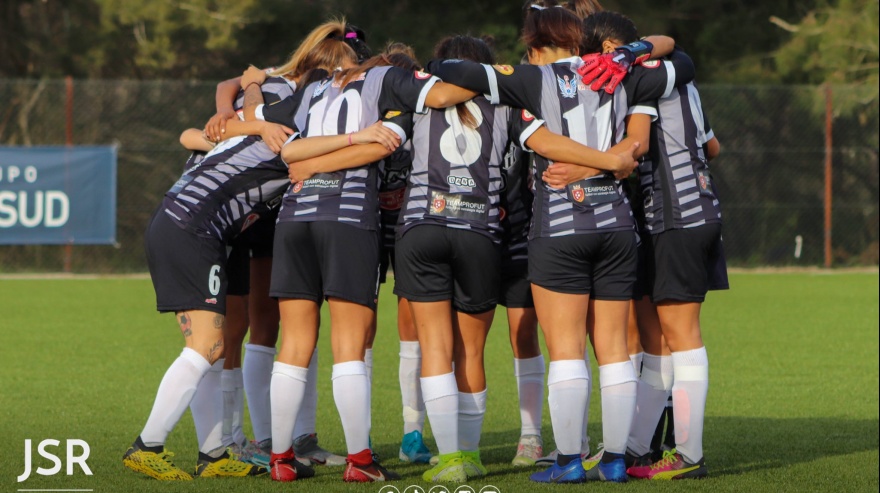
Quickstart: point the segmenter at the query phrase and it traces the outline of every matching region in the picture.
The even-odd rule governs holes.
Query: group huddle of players
[[[165,195],[147,227],[146,252],[160,312],[175,312],[186,346],[162,378],[148,422],[123,458],[124,466],[157,479],[270,475],[274,481],[292,481],[314,476],[312,465],[344,466],[344,481],[369,482],[401,478],[381,465],[371,446],[371,386],[378,292],[391,265],[396,293],[403,428],[399,460],[427,464],[424,481],[456,483],[488,474],[478,452],[488,393],[482,356],[497,304],[506,306],[522,426],[513,466],[544,467],[529,479],[549,483],[706,477],[702,436],[709,363],[700,335],[699,312],[707,291],[728,288],[721,234],[721,211],[707,164],[721,150],[701,106],[692,60],[665,35],[640,38],[632,21],[589,0],[526,2],[521,37],[528,51],[521,65],[497,65],[489,39],[451,36],[438,42],[431,62],[422,67],[409,47],[394,43],[373,57],[363,31],[340,20],[323,23],[309,34],[284,66],[263,70],[251,66],[242,76],[217,85],[217,113],[202,130],[185,130],[180,142],[193,152],[180,178]],[[317,342],[322,302],[329,303],[333,394],[345,436],[347,455],[335,455],[319,446],[317,434]],[[194,475],[174,465],[163,443],[188,407],[193,413],[200,450]],[[587,337],[598,363],[602,413],[602,448],[591,451],[587,428],[592,376]],[[556,450],[546,454],[541,433],[546,366],[538,340],[539,324],[551,359],[545,381]],[[255,439],[247,440],[242,423],[245,393]],[[427,448],[423,435],[426,415],[431,425],[437,453]],[[665,426],[675,434],[663,448],[654,437]]]

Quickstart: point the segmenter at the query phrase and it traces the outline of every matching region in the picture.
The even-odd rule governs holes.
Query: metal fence
[[[172,81],[75,81],[68,92],[64,80],[0,80],[0,145],[18,145],[111,144],[118,144],[118,191],[117,246],[73,246],[68,264],[73,272],[113,273],[146,271],[142,242],[145,224],[165,191],[175,182],[188,155],[177,142],[184,128],[199,127],[213,114],[215,83]],[[722,145],[722,155],[710,166],[722,201],[726,253],[731,266],[758,266],[823,265],[825,258],[824,201],[825,197],[826,119],[825,92],[820,86],[745,86],[705,85],[700,88],[705,110]],[[833,87],[831,259],[834,266],[878,265],[878,103],[870,88]],[[65,246],[4,246],[0,248],[0,272],[56,272],[65,269]]]

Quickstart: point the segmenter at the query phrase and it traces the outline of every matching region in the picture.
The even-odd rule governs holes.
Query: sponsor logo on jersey
[[[415,78],[421,80],[427,79],[431,77],[431,76],[432,75],[422,71],[415,71],[414,74]]]
[[[583,188],[579,186],[576,186],[571,189],[571,193],[574,200],[579,203],[583,202],[585,198],[585,193]]]
[[[641,63],[643,67],[654,69],[658,68],[661,64],[661,60],[647,60]]]
[[[469,177],[465,177],[452,175],[447,175],[447,183],[450,185],[454,185],[464,187],[472,188],[476,187],[475,180]]]
[[[303,186],[303,182],[301,181],[296,183],[295,183],[292,190],[293,193],[298,193],[302,190]]]
[[[509,75],[513,74],[514,70],[512,66],[508,65],[494,65],[493,67],[495,70],[503,75]]]
[[[390,119],[400,115],[402,111],[391,110],[386,113],[384,117],[386,119]]]
[[[215,298],[207,298],[206,300],[205,298],[205,303],[216,305],[217,303],[217,299]]]
[[[431,212],[436,214],[441,212],[445,209],[446,205],[446,200],[442,196],[438,196],[432,201],[431,208]]]
[[[533,114],[532,114],[527,110],[523,109],[521,115],[522,120],[528,122],[533,121],[535,118]]]
[[[255,213],[250,213],[247,217],[243,223],[241,229],[242,232],[252,225],[260,218],[259,214]]]
[[[573,98],[577,96],[577,84],[566,75],[561,77],[557,74],[557,79],[558,85],[560,89],[561,95],[565,98]]]

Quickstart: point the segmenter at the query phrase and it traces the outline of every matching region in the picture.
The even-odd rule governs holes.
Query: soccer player
[[[564,192],[536,183],[533,226],[530,230],[529,273],[537,312],[550,352],[549,396],[555,439],[560,452],[554,465],[546,471],[532,475],[533,480],[543,482],[580,482],[587,479],[579,455],[588,378],[584,358],[588,303],[593,297],[594,335],[603,399],[603,426],[606,448],[598,479],[626,481],[623,456],[635,403],[635,374],[627,354],[625,334],[628,305],[635,276],[635,241],[630,208],[613,176],[601,175],[570,185]],[[594,94],[580,82],[581,59],[577,57],[582,31],[579,19],[563,9],[551,8],[536,12],[527,19],[524,35],[532,64],[550,64],[543,67],[518,66],[508,75],[463,62],[442,64],[436,72],[442,79],[476,90],[490,93],[504,103],[522,106],[547,121],[548,127],[604,150],[622,138],[629,97],[623,90]],[[676,77],[666,71],[642,72],[644,80],[643,93],[630,98],[637,103],[657,98]],[[536,148],[536,172],[543,174],[549,163]],[[640,51],[651,52],[647,44]]]
[[[639,324],[645,353],[639,396],[639,411],[628,444],[629,452],[635,456],[648,456],[655,423],[663,412],[668,392],[672,391],[676,450],[665,452],[662,459],[650,465],[629,467],[628,473],[634,477],[654,479],[704,478],[708,473],[703,459],[702,438],[705,403],[708,386],[708,359],[701,339],[699,318],[700,308],[708,291],[728,288],[726,265],[721,238],[721,210],[708,167],[708,161],[719,154],[720,146],[711,129],[702,107],[696,86],[692,82],[677,87],[658,100],[659,117],[652,130],[651,152],[639,167],[645,206],[646,229],[650,233],[647,244],[649,271],[649,293],[655,305],[659,324]],[[619,13],[590,19],[596,23],[594,31],[604,33],[606,38],[598,40],[611,46],[635,37],[635,29],[631,22]],[[672,355],[665,355],[664,340]]]

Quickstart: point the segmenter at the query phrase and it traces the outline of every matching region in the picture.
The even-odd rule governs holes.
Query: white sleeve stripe
[[[667,75],[667,84],[666,89],[661,97],[661,98],[665,98],[670,96],[675,86],[675,82],[676,74],[675,69],[673,65],[670,61],[663,61],[664,65],[666,69]]]
[[[541,126],[545,124],[545,120],[535,119],[532,123],[528,125],[524,131],[520,135],[520,144],[522,148],[528,152],[534,152],[526,146],[526,142]]]
[[[261,104],[256,107],[255,112],[255,117],[259,120],[265,121],[265,118],[263,114],[263,109],[265,105]]]
[[[657,109],[651,106],[643,105],[636,105],[629,108],[626,115],[639,114],[645,114],[654,116],[655,118],[659,115]]]
[[[416,107],[415,112],[419,114],[423,114],[427,113],[427,108],[425,107],[425,103],[428,93],[433,86],[435,84],[441,80],[436,77],[432,76],[426,83],[420,92]]]
[[[400,145],[402,145],[407,141],[407,137],[405,132],[402,127],[397,124],[393,122],[383,121],[382,125],[394,131],[401,139]]]
[[[704,144],[708,142],[714,138],[715,137],[714,132],[715,131],[711,129],[706,133],[705,138],[705,140]]]
[[[484,64],[483,67],[487,73],[487,77],[490,90],[489,94],[484,96],[493,104],[499,104],[500,100],[496,73],[493,67],[489,65]]]

